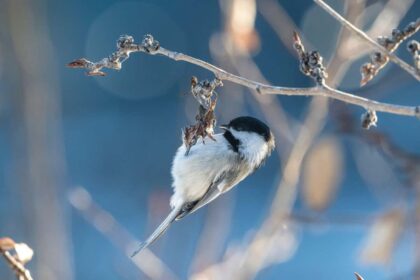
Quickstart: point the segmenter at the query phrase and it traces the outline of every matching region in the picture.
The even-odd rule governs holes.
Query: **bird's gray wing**
[[[184,217],[188,214],[192,213],[209,203],[226,191],[226,187],[225,186],[227,182],[232,181],[228,179],[230,179],[233,171],[224,171],[218,176],[216,178],[210,185],[205,194],[198,200],[190,203],[188,207],[184,208],[182,212],[177,216],[176,221]]]

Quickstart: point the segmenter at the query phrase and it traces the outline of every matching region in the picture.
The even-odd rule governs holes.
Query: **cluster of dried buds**
[[[33,250],[29,246],[24,243],[15,243],[15,241],[7,237],[3,237],[5,238],[0,238],[0,252],[16,275],[19,280],[32,280],[30,272],[23,266],[32,259],[33,255]]]
[[[217,94],[215,91],[216,87],[219,87],[223,85],[221,80],[217,78],[211,81],[206,80],[200,81],[195,77],[193,76],[191,80],[191,93],[200,105],[196,117],[196,123],[183,129],[183,142],[186,148],[186,155],[188,154],[192,146],[196,144],[199,139],[202,138],[204,143],[205,138],[208,137],[213,140],[214,130],[216,123],[216,119],[214,111],[217,103]]]
[[[295,31],[293,35],[294,43],[293,45],[299,56],[300,64],[300,71],[304,74],[311,77],[315,80],[318,85],[323,85],[325,82],[325,80],[328,76],[323,65],[323,59],[319,52],[317,51],[306,52],[304,47],[298,34]]]
[[[144,51],[142,52],[152,53],[156,52],[160,46],[158,41],[154,40],[153,36],[148,34],[149,35],[145,35],[141,44],[136,44],[133,37],[128,35],[121,35],[116,43],[117,51],[113,52],[110,56],[104,58],[97,62],[92,62],[84,58],[78,59],[67,64],[68,67],[75,68],[83,68],[89,70],[85,73],[89,76],[104,76],[107,74],[102,71],[101,72],[102,68],[107,68],[116,70],[120,70],[122,67],[122,63],[129,58],[130,53],[135,52]]]
[[[403,30],[396,29],[392,30],[390,37],[386,36],[381,36],[377,38],[377,42],[386,49],[390,52],[394,52],[403,41],[407,39],[414,34],[420,29],[420,19],[415,20],[417,21],[409,23]],[[388,63],[389,59],[386,55],[380,52],[374,52],[370,57],[370,62],[366,63],[362,66],[360,71],[362,76],[360,84],[363,86],[377,75],[380,70]]]

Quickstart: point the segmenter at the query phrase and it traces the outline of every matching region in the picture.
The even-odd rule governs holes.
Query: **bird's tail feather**
[[[169,227],[171,224],[177,217],[182,210],[183,206],[184,205],[180,205],[180,206],[174,208],[165,219],[157,228],[148,238],[145,242],[142,242],[137,250],[133,253],[131,257],[133,257],[144,249],[146,248],[159,238]]]

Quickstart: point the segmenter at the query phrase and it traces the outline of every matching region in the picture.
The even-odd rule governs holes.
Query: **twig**
[[[377,42],[391,53],[396,51],[400,44],[416,33],[420,28],[420,18],[417,21],[409,23],[406,27],[401,30],[397,29],[393,29],[390,37],[386,36],[381,36],[377,38]],[[360,84],[362,86],[371,80],[378,74],[380,70],[386,66],[389,60],[388,56],[385,55],[380,52],[375,52],[370,55],[370,62],[363,64],[360,70],[362,77]],[[416,46],[414,42],[414,44],[409,44],[408,48],[412,55]],[[418,72],[416,63],[414,66]]]
[[[153,55],[162,55],[177,61],[184,61],[201,67],[214,73],[219,80],[226,80],[253,89],[262,94],[274,94],[300,96],[322,96],[338,100],[365,108],[367,110],[379,111],[393,114],[420,117],[420,106],[405,106],[382,103],[361,97],[332,88],[327,85],[318,86],[307,88],[299,88],[272,86],[261,83],[235,75],[202,60],[180,53],[168,50],[160,46],[158,42],[150,35],[146,35],[141,44],[134,44],[134,40],[132,36],[124,35],[117,41],[118,51],[96,63],[90,61],[84,58],[76,60],[68,64],[69,67],[76,68],[85,68],[89,70],[88,75],[104,75],[105,73],[100,71],[102,68],[121,69],[121,63],[126,60],[131,52],[144,52]]]
[[[382,46],[374,40],[361,30],[348,21],[344,18],[337,12],[331,7],[322,0],[313,0],[317,4],[338,21],[345,27],[353,32],[368,43],[372,47],[377,50],[389,57],[389,59],[395,63],[411,75],[417,80],[420,81],[420,75],[415,69]]]

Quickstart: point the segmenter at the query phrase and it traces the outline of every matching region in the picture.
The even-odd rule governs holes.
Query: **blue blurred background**
[[[171,159],[181,142],[181,129],[194,122],[197,105],[189,92],[191,75],[205,80],[214,78],[211,73],[193,65],[143,53],[133,53],[120,71],[106,70],[107,77],[87,77],[82,71],[65,68],[67,63],[82,56],[97,61],[115,51],[115,41],[122,34],[130,34],[140,43],[144,34],[151,33],[165,48],[194,56],[251,79],[282,86],[307,87],[314,85],[310,79],[299,72],[298,62],[292,49],[291,30],[297,27],[308,46],[319,50],[327,63],[336,56],[332,83],[345,91],[384,102],[406,105],[419,105],[419,83],[395,65],[389,65],[365,87],[359,88],[359,68],[368,58],[365,44],[353,41],[365,54],[358,57],[349,41],[337,50],[340,25],[310,0],[285,1],[263,0],[202,1],[192,0],[168,1],[58,1],[0,0],[0,236],[9,236],[32,247],[35,252],[34,259],[27,265],[36,279],[169,279],[169,275],[153,277],[144,273],[143,266],[158,269],[153,257],[141,255],[133,262],[128,256],[139,241],[144,239],[169,211]],[[419,184],[420,122],[413,118],[378,113],[378,127],[368,131],[360,129],[361,108],[330,101],[329,108],[303,154],[295,198],[291,197],[293,210],[281,228],[275,256],[252,279],[352,279],[355,270],[367,279],[414,279],[420,260],[420,243],[415,221]],[[220,200],[175,224],[151,249],[171,276],[180,279],[231,279],[225,275],[217,277],[205,270],[247,246],[267,217],[279,187],[290,152],[306,125],[305,118],[317,104],[308,97],[260,96],[240,86],[227,82],[219,91],[217,114],[219,124],[241,115],[251,115],[266,121],[276,133],[277,150],[263,167]],[[396,24],[373,37],[388,34],[393,27],[402,27],[419,17],[420,1],[361,1],[334,0],[327,3],[356,21],[365,30],[388,23]],[[13,279],[14,275],[1,260],[0,279]],[[324,181],[327,188],[319,187],[321,202],[313,201],[317,180]],[[411,59],[403,44],[397,54],[411,64]],[[319,167],[319,176],[309,171]]]

